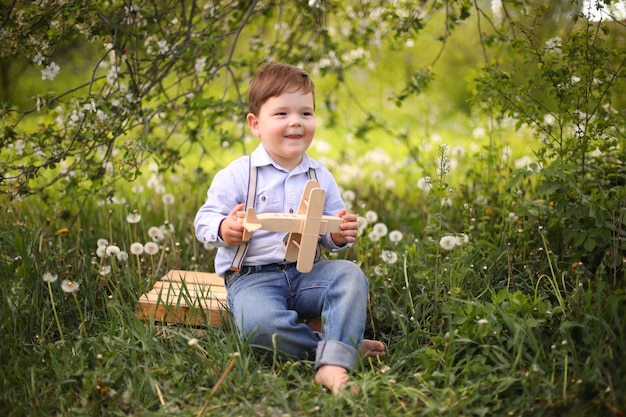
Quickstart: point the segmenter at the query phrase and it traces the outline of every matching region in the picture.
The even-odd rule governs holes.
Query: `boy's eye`
[[[286,115],[286,112],[277,112],[276,115],[282,116]]]
[[[303,112],[302,114],[304,115],[302,116],[309,117],[313,116],[313,113],[311,112]]]

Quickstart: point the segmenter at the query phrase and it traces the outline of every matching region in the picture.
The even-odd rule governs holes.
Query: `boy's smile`
[[[303,93],[299,91],[282,93],[281,95],[270,98],[262,104],[258,115],[248,114],[247,120],[253,134],[261,139],[263,146],[273,159],[282,167],[288,170],[292,169],[300,163],[302,156],[312,142],[315,131],[314,99],[312,93]]]

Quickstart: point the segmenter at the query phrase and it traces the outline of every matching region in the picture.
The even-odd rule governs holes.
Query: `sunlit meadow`
[[[468,136],[460,138],[445,132],[416,138],[410,150],[393,141],[373,146],[323,131],[311,149],[312,155],[324,161],[337,178],[349,209],[360,217],[359,243],[341,255],[359,264],[371,281],[367,335],[386,342],[389,354],[381,360],[360,363],[352,377],[360,393],[335,398],[313,383],[312,362],[263,361],[237,339],[230,322],[219,328],[147,323],[134,316],[139,296],[170,269],[212,271],[213,251],[196,241],[191,224],[216,168],[239,154],[237,149],[221,149],[213,167],[170,174],[159,172],[156,162],[147,167],[139,179],[120,188],[117,194],[80,201],[24,201],[3,205],[2,242],[2,391],[0,405],[10,415],[293,415],[575,415],[623,409],[623,374],[608,368],[624,357],[624,291],[611,292],[603,282],[591,279],[582,263],[563,272],[551,256],[550,237],[542,227],[542,214],[551,209],[549,202],[529,199],[532,180],[515,189],[505,188],[512,171],[537,169],[522,132],[499,139],[497,147],[486,128],[467,124]]]

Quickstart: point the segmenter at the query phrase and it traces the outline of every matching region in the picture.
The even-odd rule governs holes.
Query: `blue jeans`
[[[227,299],[241,336],[250,338],[251,344],[269,349],[276,349],[281,353],[301,359],[311,358],[315,355],[316,368],[322,365],[337,365],[349,370],[355,365],[365,326],[368,292],[368,280],[356,264],[346,260],[323,260],[314,264],[312,271],[303,274],[297,271],[295,264],[273,264],[261,266],[244,266],[240,272],[226,275]],[[323,334],[312,331],[306,324],[297,322],[299,317],[309,318],[322,316]]]

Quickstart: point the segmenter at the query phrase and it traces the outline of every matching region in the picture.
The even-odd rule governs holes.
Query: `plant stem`
[[[64,345],[65,341],[61,325],[58,316],[53,296],[50,282],[47,282],[49,293],[50,298],[53,312],[57,326],[60,336],[61,340]]]
[[[80,326],[82,335],[85,337],[87,336],[86,331],[86,325],[82,311],[79,304],[78,299],[75,292],[71,292],[74,299],[81,320],[81,324]]]

